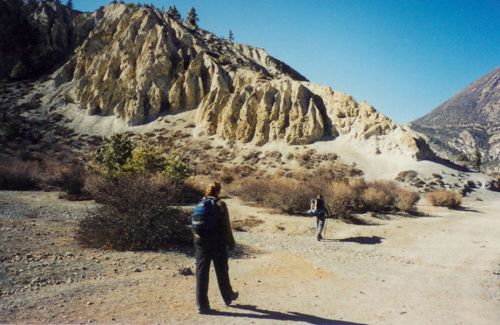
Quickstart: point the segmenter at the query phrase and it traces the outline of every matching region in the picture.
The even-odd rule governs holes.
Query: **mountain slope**
[[[427,135],[430,139],[432,144],[452,157],[462,153],[471,158],[476,148],[480,151],[483,157],[485,171],[500,171],[500,66],[488,74],[473,83],[423,117],[411,123],[412,128]]]
[[[24,2],[20,0],[0,0],[0,80],[8,78],[16,80],[28,78],[35,78],[52,71],[66,61],[75,48],[85,39],[95,24],[95,14],[88,14],[73,10],[54,1],[36,1]]]
[[[94,115],[113,115],[132,125],[147,123],[163,115],[196,110],[196,122],[210,134],[216,134],[225,139],[233,139],[258,145],[282,141],[289,144],[306,144],[321,140],[331,140],[340,135],[347,135],[357,139],[371,141],[376,151],[393,150],[421,159],[432,156],[425,141],[417,134],[401,127],[366,103],[359,103],[350,96],[332,89],[309,83],[305,77],[261,49],[220,39],[211,33],[178,20],[151,6],[111,4],[102,9],[96,20],[96,26],[68,62],[52,76],[56,94],[50,101],[56,103],[58,99]]]

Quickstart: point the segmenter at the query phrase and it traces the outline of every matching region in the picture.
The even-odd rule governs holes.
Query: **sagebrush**
[[[435,190],[437,191],[428,192],[425,197],[433,206],[437,206],[446,207],[450,208],[455,209],[461,206],[462,196],[461,194],[447,190]]]
[[[189,214],[176,207],[179,201],[179,190],[174,183],[166,181],[165,177],[146,175],[122,175],[118,177],[108,177],[101,175],[92,175],[87,178],[86,187],[96,201],[103,206],[90,216],[80,221],[77,233],[77,239],[83,246],[97,248],[104,248],[120,250],[153,250],[178,245],[186,245],[192,243],[192,233],[189,226]]]

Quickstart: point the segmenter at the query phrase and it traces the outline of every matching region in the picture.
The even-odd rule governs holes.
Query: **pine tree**
[[[70,8],[68,9],[73,9],[73,2],[72,0],[68,0],[66,4],[66,7]]]
[[[482,157],[481,154],[477,148],[476,147],[472,161],[472,167],[477,170],[479,171],[480,170],[482,161],[481,162]]]
[[[194,7],[192,7],[188,13],[187,20],[192,26],[197,27],[198,27],[197,23],[199,20],[198,16]]]
[[[167,15],[176,20],[181,20],[182,17],[181,16],[179,12],[175,6],[170,6],[167,12]]]
[[[229,29],[228,37],[228,41],[232,43],[233,41],[234,43],[234,35],[232,31],[230,30]]]
[[[468,158],[466,154],[462,152],[461,152],[458,157],[458,161],[463,163],[468,162]]]

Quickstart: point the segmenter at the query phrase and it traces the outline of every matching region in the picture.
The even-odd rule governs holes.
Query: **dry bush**
[[[120,250],[141,250],[167,248],[173,245],[190,244],[192,240],[192,234],[189,227],[189,215],[185,212],[175,208],[178,189],[166,181],[164,177],[143,175],[112,177],[106,177],[98,175],[90,175],[86,180],[85,186],[92,196],[102,207],[79,223],[77,233],[77,239],[83,246],[97,248],[106,248]]]
[[[250,177],[246,177],[236,182],[231,183],[227,188],[228,192],[239,196],[245,201],[249,201],[253,202],[262,203],[263,199],[266,194],[266,190],[267,188],[266,183],[263,179]]]
[[[415,212],[415,206],[418,201],[419,201],[420,197],[418,193],[419,192],[415,192],[402,189],[397,190],[397,195],[396,206],[399,210],[404,212],[411,213]]]
[[[381,212],[389,210],[393,208],[397,199],[397,192],[399,188],[394,182],[386,181],[374,181],[368,183],[362,195],[362,199],[366,208],[370,211]]]
[[[330,214],[334,217],[345,219],[350,217],[353,210],[353,206],[358,198],[356,193],[352,187],[345,182],[339,181],[332,182],[326,187],[324,195],[328,210]]]
[[[310,187],[306,183],[283,177],[270,176],[266,178],[244,178],[234,183],[229,187],[229,191],[240,196],[243,200],[256,202],[266,207],[277,209],[290,214],[297,213],[301,213],[307,210],[309,205],[309,200],[314,193]]]
[[[434,206],[438,206],[452,208],[452,209],[460,207],[462,198],[462,196],[458,193],[446,190],[436,190],[426,194],[426,199]]]
[[[247,165],[237,165],[232,167],[226,166],[222,167],[222,168],[218,174],[217,177],[221,182],[225,184],[229,184],[233,182],[234,180],[242,178],[247,177],[253,173],[255,172],[255,168],[253,168]]]
[[[63,163],[54,159],[45,159],[42,163],[43,168],[40,177],[41,177],[44,188],[56,188],[65,192],[75,199],[80,198],[87,198],[87,196],[83,189],[84,189],[86,171],[82,164],[78,161],[74,161],[69,163]]]
[[[20,159],[8,159],[0,161],[0,189],[5,190],[36,190],[41,188],[42,184],[41,177],[40,179],[41,169],[40,164],[36,161],[24,161]]]
[[[308,209],[311,197],[315,194],[311,187],[306,183],[285,178],[280,177],[276,177],[267,181],[266,188],[267,195],[264,196],[264,204],[269,207],[277,209],[290,214],[302,213]]]

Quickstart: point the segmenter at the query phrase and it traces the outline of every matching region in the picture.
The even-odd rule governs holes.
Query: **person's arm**
[[[222,211],[222,218],[223,218],[225,238],[225,242],[229,249],[233,249],[235,246],[235,242],[232,231],[230,221],[229,214],[227,206],[224,202],[220,201],[219,203]]]

